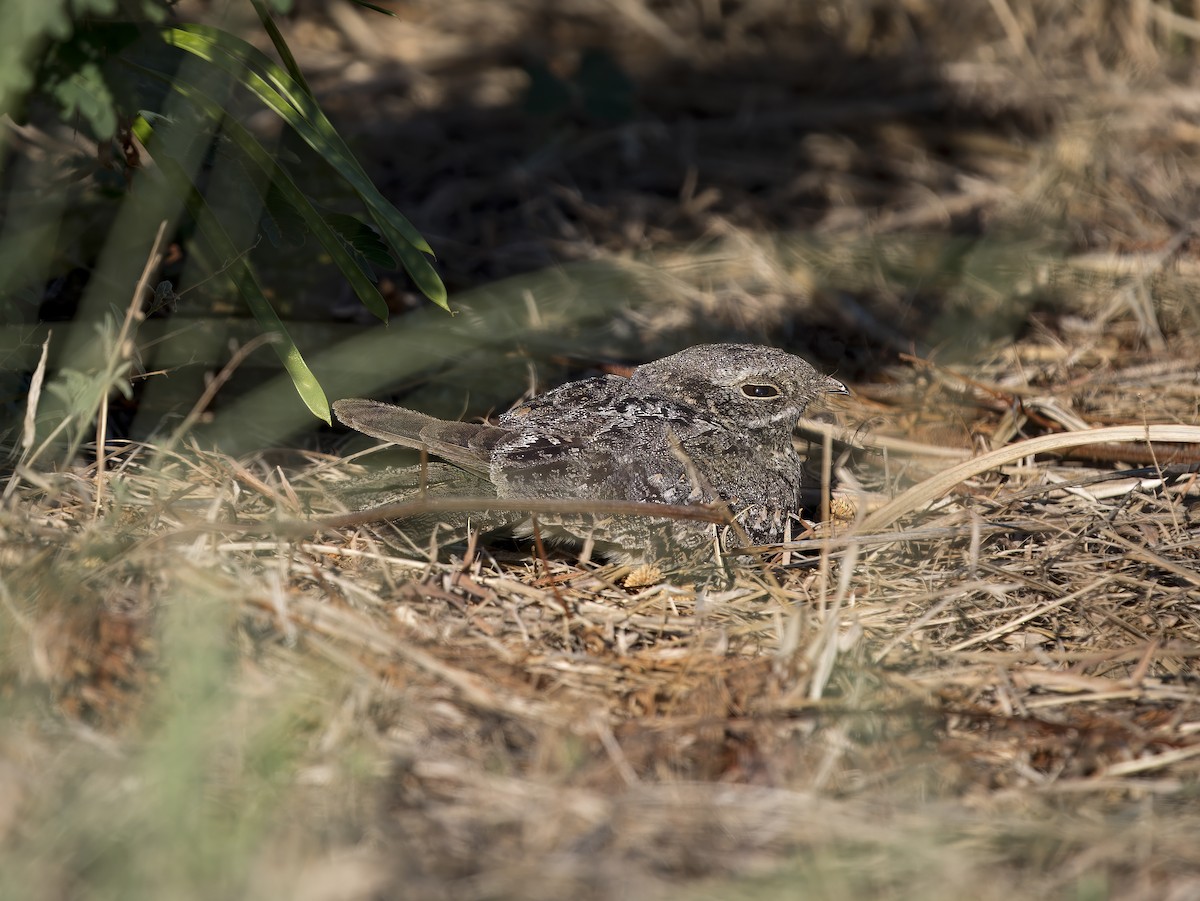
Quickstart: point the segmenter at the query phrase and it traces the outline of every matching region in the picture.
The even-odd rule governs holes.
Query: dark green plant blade
[[[380,193],[310,95],[285,71],[256,48],[224,32],[198,25],[180,25],[164,31],[166,41],[206,60],[234,77],[277,114],[342,176],[360,197],[391,247],[422,292],[439,306],[449,310],[444,285],[423,254],[432,254],[431,248],[415,228]]]
[[[275,22],[270,10],[262,0],[250,0],[265,31],[271,39],[272,43],[292,78],[311,96],[312,92],[306,80],[287,43]]]
[[[222,107],[197,86],[176,77],[170,78],[153,70],[137,67],[141,71],[153,77],[169,81],[178,93],[192,102],[208,117],[219,124],[224,134],[254,163],[264,171],[274,188],[301,218],[308,229],[327,251],[353,288],[357,296],[370,312],[384,322],[388,321],[388,308],[372,279],[346,247],[343,239],[329,225],[285,169],[278,164],[273,157],[240,123],[226,115]]]
[[[167,29],[164,35],[167,41],[207,60],[233,76],[288,122],[312,147],[335,167],[360,195],[369,208],[383,210],[391,228],[421,252],[432,255],[433,251],[412,224],[383,198],[310,94],[260,50],[232,35],[206,26],[187,24]]]
[[[363,274],[370,278],[374,278],[374,266],[394,270],[396,262],[378,233],[373,227],[355,216],[336,212],[324,211],[321,216],[343,243],[346,251],[353,257]]]
[[[394,18],[400,17],[393,11],[369,2],[366,0],[349,0],[349,2],[381,14]]]

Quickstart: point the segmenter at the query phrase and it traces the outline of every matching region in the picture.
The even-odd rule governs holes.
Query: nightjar
[[[818,373],[806,360],[777,349],[757,345],[717,344],[696,346],[636,368],[630,378],[606,375],[571,382],[534,397],[500,416],[497,425],[442,421],[417,412],[371,400],[351,399],[336,402],[333,409],[344,424],[376,438],[428,451],[462,472],[468,493],[478,495],[480,486],[503,499],[579,499],[580,513],[537,515],[540,528],[556,536],[591,541],[604,553],[625,560],[654,560],[684,555],[710,544],[717,528],[711,524],[667,518],[586,512],[588,500],[631,501],[671,504],[727,503],[751,543],[766,544],[784,540],[787,520],[800,509],[802,466],[792,442],[793,427],[808,405],[830,394],[848,394],[843,383]],[[528,516],[516,513],[506,523],[528,531]],[[725,536],[727,547],[740,544],[736,531]]]

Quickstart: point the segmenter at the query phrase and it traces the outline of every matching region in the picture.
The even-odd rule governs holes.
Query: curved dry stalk
[[[1031,455],[1052,452],[1078,446],[1109,442],[1155,442],[1200,443],[1200,427],[1181,425],[1147,425],[1106,427],[1084,431],[1042,436],[1001,448],[952,467],[908,489],[865,518],[859,526],[860,533],[882,530],[901,518],[940,497],[956,485],[973,476]]]
[[[484,497],[426,497],[377,507],[359,512],[329,517],[297,526],[311,532],[314,526],[321,529],[339,529],[383,520],[408,518],[415,515],[432,512],[517,512],[538,514],[579,513],[622,515],[640,515],[715,523],[724,525],[733,521],[730,512],[719,504],[675,505],[657,503],[587,499],[506,498]]]

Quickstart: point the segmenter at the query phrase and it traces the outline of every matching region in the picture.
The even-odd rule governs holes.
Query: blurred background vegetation
[[[871,720],[883,680],[867,667],[837,671],[852,725],[837,734],[860,756],[712,735],[705,705],[678,745],[646,736],[632,779],[605,733],[580,732],[537,703],[571,696],[550,668],[518,676],[534,699],[487,707],[500,682],[440,681],[439,626],[394,600],[446,596],[462,575],[438,569],[419,590],[386,576],[373,602],[337,571],[284,548],[187,531],[177,510],[208,519],[307,514],[280,472],[346,440],[320,425],[333,398],[364,393],[455,418],[487,415],[532,388],[709,340],[752,340],[787,347],[859,388],[861,421],[944,446],[975,447],[978,423],[935,391],[946,367],[1010,369],[1019,343],[1023,378],[1052,386],[1126,366],[1143,376],[1119,385],[1127,406],[1082,408],[1098,423],[1153,415],[1156,365],[1190,367],[1200,356],[1195,223],[1200,212],[1200,5],[1192,0],[505,0],[234,0],[5,0],[0,10],[0,438],[7,476],[0,548],[0,890],[2,898],[650,897],[680,890],[731,898],[725,878],[753,874],[745,897],[922,897],[1194,897],[1195,775],[1161,780],[1126,806],[1079,810],[988,746],[935,757],[936,709],[902,704]],[[672,778],[714,789],[703,803],[671,805]],[[593,634],[561,649],[568,662],[598,654]],[[286,611],[318,597],[304,615],[322,628],[299,633]],[[792,780],[773,755],[791,749],[808,768]],[[517,643],[489,673],[537,655]],[[366,609],[381,630],[351,629],[348,612]],[[190,443],[233,455],[220,462],[180,450]],[[736,673],[720,672],[712,696],[736,692]],[[784,821],[799,839],[762,838]],[[123,476],[107,481],[101,447]],[[609,695],[578,695],[579,712]]]
[[[273,16],[291,6],[255,0],[209,24],[214,15],[189,15],[169,1],[14,4],[7,6],[0,99],[9,115],[3,255],[0,259],[3,312],[8,321],[30,325],[69,321],[54,346],[54,374],[48,386],[46,416],[52,421],[88,405],[81,384],[112,354],[122,320],[121,340],[129,340],[129,325],[149,317],[169,318],[184,297],[206,285],[206,292],[181,302],[194,318],[210,318],[215,299],[240,299],[271,342],[303,402],[319,418],[329,421],[328,402],[270,297],[278,292],[268,272],[286,264],[281,252],[317,254],[332,262],[369,312],[386,322],[388,314],[374,266],[404,267],[413,282],[431,301],[446,307],[445,289],[426,256],[433,253],[427,242],[379,191],[323,115]],[[190,334],[182,344],[193,355],[212,363],[211,336]],[[256,135],[241,122],[258,112],[278,116],[277,127]],[[106,385],[137,406],[125,368]],[[40,341],[37,329],[26,329],[7,351],[11,359],[21,347]],[[238,35],[251,29],[275,53],[273,58]],[[298,171],[315,177],[322,188],[308,190],[297,179]],[[281,130],[296,138],[296,150],[278,147]],[[146,283],[138,285],[138,274],[153,256]],[[14,399],[19,386],[9,369],[8,392]]]

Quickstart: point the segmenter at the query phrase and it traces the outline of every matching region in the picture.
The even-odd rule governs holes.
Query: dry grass
[[[10,719],[27,725],[6,737],[5,845],[25,885],[95,877],[79,846],[110,856],[169,810],[172,780],[188,783],[201,834],[229,820],[249,833],[234,870],[252,886],[282,882],[302,897],[359,897],[402,881],[408,895],[470,897],[652,896],[666,888],[709,879],[751,876],[750,896],[775,895],[798,883],[819,894],[872,893],[951,898],[985,885],[983,896],[1074,893],[1121,897],[1186,897],[1197,888],[1194,799],[1200,764],[1200,551],[1195,464],[1159,463],[1115,473],[1112,465],[1029,460],[963,482],[897,529],[864,533],[846,525],[792,548],[789,569],[746,567],[730,587],[695,587],[680,573],[637,589],[623,587],[619,570],[470,548],[441,563],[416,554],[386,525],[298,540],[269,536],[323,502],[330,458],[296,458],[288,469],[194,451],[155,462],[152,446],[110,447],[108,486],[95,519],[95,469],[31,477],[3,516],[7,649]],[[883,492],[939,461],[916,450],[873,455],[861,448],[846,474]],[[87,820],[67,848],[45,834],[77,791]],[[929,410],[993,394],[946,378]],[[177,729],[199,746],[191,771],[171,738]],[[137,891],[178,883],[125,875],[116,885]],[[1122,380],[1118,370],[1082,391],[1092,400]],[[75,769],[92,754],[102,759],[95,779]],[[998,433],[984,411],[973,419],[975,434]],[[845,494],[865,510],[875,495],[865,488]],[[171,846],[168,852],[197,868],[192,849]],[[852,422],[865,415],[860,401],[842,412]],[[1133,444],[1129,450],[1166,456],[1168,449]]]
[[[480,128],[520,87],[504,38],[526,27],[566,55],[607,39],[629,72],[655,86],[651,112],[538,158],[543,182],[475,180],[476,154],[501,157],[520,136],[502,129],[456,151],[451,177],[432,178],[436,160],[409,160],[413,183],[442,186],[400,205],[472,248],[445,250],[454,280],[508,274],[555,255],[611,261],[645,292],[598,321],[556,318],[554,284],[531,288],[525,348],[586,348],[594,358],[734,333],[808,351],[851,382],[856,395],[802,432],[832,450],[834,518],[721,585],[678,570],[647,574],[474,543],[430,554],[384,523],[296,533],[290,525],[339,512],[328,488],[358,465],[307,449],[233,456],[165,443],[109,443],[103,465],[20,465],[0,515],[0,889],[4,897],[590,898],[955,897],[1190,898],[1200,896],[1200,440],[1200,278],[1195,261],[1196,88],[1173,69],[1195,57],[1179,6],[1076,4],[1069,16],[1052,3],[993,3],[813,4],[811,15],[760,2],[728,10],[724,41],[704,37],[705,4],[619,2],[603,17],[581,3],[543,36],[540,4],[409,4],[408,18],[372,33],[301,19],[296,36],[331,72],[356,53],[374,78],[406,85],[363,130],[381,140],[415,125],[414,110],[441,110]],[[832,104],[745,111],[742,100],[768,84],[748,51],[802,39],[815,57],[785,76],[850,75],[863,58],[895,76]],[[668,107],[700,105],[695,193],[678,192]],[[791,109],[806,176],[774,193],[755,189],[786,142],[768,113]],[[1144,429],[1145,439],[1092,442],[1034,456],[1021,441],[1112,426]],[[1011,456],[899,508],[891,499],[961,462],[1008,448]],[[685,47],[725,90],[676,95]],[[640,156],[643,181],[630,188],[610,156],[620,147]],[[475,191],[498,202],[466,220],[451,193]],[[779,144],[751,155],[742,126]],[[532,242],[533,219],[562,233]]]

